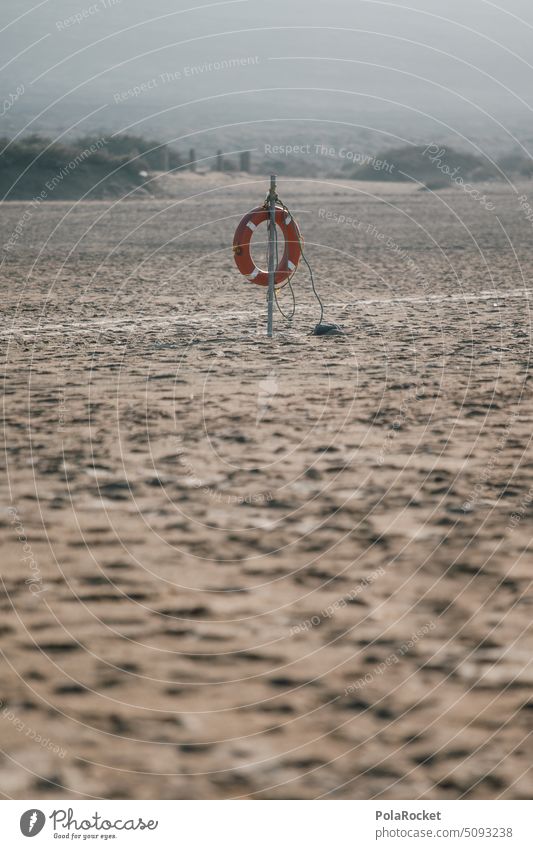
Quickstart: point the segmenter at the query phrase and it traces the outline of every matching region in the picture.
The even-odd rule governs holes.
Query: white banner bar
[[[205,847],[211,849],[287,849],[291,847],[365,849],[369,847],[423,849],[493,847],[500,849],[531,849],[533,842],[531,831],[533,803],[526,801],[452,801],[438,802],[384,801],[87,801],[1,801],[2,827],[2,845],[9,849],[22,846],[46,847],[77,844],[81,845],[129,847]]]

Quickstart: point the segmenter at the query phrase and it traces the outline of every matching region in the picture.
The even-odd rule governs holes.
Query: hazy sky
[[[239,123],[246,134],[248,123],[266,118],[307,119],[407,128],[423,119],[437,126],[476,127],[487,134],[505,134],[508,125],[528,127],[533,105],[533,3],[529,0],[414,0],[382,2],[375,0],[323,0],[319,3],[282,0],[237,0],[209,4],[185,0],[42,0],[2,0],[0,15],[2,59],[10,64],[1,72],[5,96],[24,85],[24,92],[2,118],[3,133],[12,134],[22,129],[63,130],[75,123],[81,131],[97,126],[123,129],[133,124],[140,133],[185,132],[227,123]]]

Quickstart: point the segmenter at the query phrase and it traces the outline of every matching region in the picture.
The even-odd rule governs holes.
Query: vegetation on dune
[[[508,155],[495,164],[485,157],[438,144],[414,145],[391,149],[375,155],[353,149],[322,145],[276,145],[276,155],[255,156],[251,163],[249,153],[245,164],[243,156],[218,154],[206,156],[202,150],[198,166],[194,149],[181,154],[167,144],[129,134],[119,134],[108,138],[88,136],[59,143],[40,135],[27,135],[14,142],[0,137],[0,196],[14,200],[57,200],[98,199],[157,194],[165,191],[164,184],[149,179],[156,172],[175,172],[185,168],[203,173],[209,170],[230,172],[240,170],[300,177],[348,177],[356,180],[398,182],[418,181],[423,187],[434,189],[492,180],[529,178],[533,176],[533,161],[519,154]]]
[[[142,160],[143,166],[149,170],[156,171],[174,169],[183,165],[183,160],[179,153],[167,145],[157,140],[142,138],[138,136],[127,134],[120,134],[106,139],[105,151],[111,156],[122,157],[132,160],[138,157]],[[79,139],[78,143],[86,147],[95,140],[90,137]]]
[[[445,187],[460,179],[470,182],[486,181],[501,178],[500,172],[488,159],[469,153],[462,152],[442,145],[432,144],[423,146],[411,146],[388,150],[353,169],[350,176],[358,180],[389,181],[417,181],[431,188]]]
[[[74,200],[83,197],[98,199],[123,196],[132,192],[151,193],[150,185],[144,186],[147,173],[170,163],[169,167],[176,167],[179,158],[171,151],[165,154],[165,146],[133,136],[119,136],[108,138],[88,137],[66,142],[54,142],[50,139],[39,135],[30,135],[10,144],[8,139],[0,139],[0,149],[5,149],[0,156],[0,192],[8,199]]]

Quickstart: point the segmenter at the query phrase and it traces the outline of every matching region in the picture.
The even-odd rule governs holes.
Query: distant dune
[[[182,173],[190,168],[200,172],[249,170],[253,173],[270,173],[309,178],[343,176],[348,179],[382,182],[418,182],[430,188],[441,188],[464,181],[470,183],[504,179],[506,175],[530,176],[533,170],[530,160],[515,154],[496,163],[490,159],[448,147],[444,144],[410,145],[373,154],[358,148],[317,144],[265,145],[265,153],[256,150],[245,153],[222,154],[214,140],[211,155],[207,156],[193,148],[180,150],[159,141],[126,134],[113,136],[91,136],[59,143],[41,135],[31,135],[16,141],[0,139],[3,151],[0,155],[0,190],[5,200],[56,200],[99,199],[160,194],[163,189],[161,182],[150,179],[158,172]],[[247,156],[247,165],[243,167],[243,155]]]

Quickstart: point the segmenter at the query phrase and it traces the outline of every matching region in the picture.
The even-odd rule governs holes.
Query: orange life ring
[[[259,224],[268,221],[270,213],[266,207],[256,207],[245,215],[237,226],[233,241],[233,249],[235,261],[238,269],[249,281],[261,286],[268,286],[268,272],[261,269],[256,266],[251,256],[250,245],[251,239]],[[284,238],[284,251],[275,271],[275,284],[279,285],[289,278],[296,270],[301,256],[303,241],[297,224],[288,211],[280,206],[276,206],[275,213],[276,224],[282,231]]]

